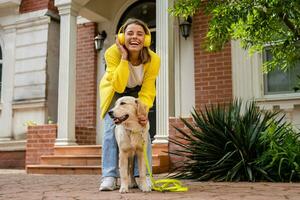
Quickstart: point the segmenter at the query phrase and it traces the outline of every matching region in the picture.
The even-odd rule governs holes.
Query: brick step
[[[152,158],[152,165],[153,173],[157,174],[158,173],[165,173],[169,171],[169,156],[165,154],[161,155],[153,155]]]
[[[79,156],[71,155],[73,156],[67,155],[62,155],[58,156],[42,156],[42,161],[41,159],[42,164],[38,165],[27,165],[27,173],[30,174],[101,174],[101,161],[100,157],[96,156],[86,156],[81,158],[96,158],[98,163],[94,165],[90,163],[87,165],[77,164],[69,165],[68,160],[69,159],[73,160],[72,162],[80,159],[80,157]],[[153,162],[152,167],[154,175],[155,174],[160,173],[164,173],[168,172],[169,168],[169,157],[166,155],[153,155]],[[45,164],[45,160],[46,158],[46,162]]]
[[[52,165],[27,165],[27,173],[30,174],[92,174],[96,175],[96,174],[100,175],[101,173],[101,167],[99,166],[72,166]]]
[[[47,155],[41,156],[41,165],[27,165],[27,173],[32,174],[101,174],[101,145],[79,145],[77,146],[64,146],[62,147],[58,146],[54,147],[54,155]],[[168,147],[167,145],[160,145],[154,144],[153,147],[152,163],[153,173],[163,173],[168,172],[169,168],[169,156],[166,152]]]
[[[152,155],[152,165],[157,165],[164,166],[169,165],[169,156],[167,155]]]
[[[55,146],[54,149],[54,155],[101,155],[101,145],[80,145],[76,146]]]
[[[41,156],[41,164],[50,165],[57,165],[70,166],[74,165],[79,166],[100,166],[101,164],[101,156],[99,155],[43,155],[45,156]]]
[[[153,175],[154,174],[158,174],[165,173],[169,172],[169,166],[157,166],[153,165],[152,168]]]
[[[168,150],[168,144],[152,144],[152,154],[155,154],[153,155],[157,154],[161,155],[163,154],[167,155],[168,153],[167,154]]]
[[[100,166],[101,164],[101,156],[93,155],[43,155],[45,156],[41,156],[41,164],[44,165],[57,165],[70,166],[74,165],[81,166]],[[155,166],[160,166],[164,167],[169,165],[169,156],[167,155],[153,155],[152,158],[152,165]]]

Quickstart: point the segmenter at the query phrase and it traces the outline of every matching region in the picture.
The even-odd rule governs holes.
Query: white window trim
[[[269,91],[266,95],[265,93],[265,89],[267,86],[265,85],[267,81],[265,78],[267,78],[267,74],[263,74],[262,77],[263,83],[263,89],[262,94],[263,92],[263,97],[269,99],[273,100],[274,99],[283,99],[292,98],[296,98],[300,97],[300,92],[296,93],[292,91],[272,92],[274,93],[270,92]],[[263,63],[267,60],[266,55],[266,50],[270,49],[270,44],[268,45],[266,45],[264,49],[262,54],[260,55]]]
[[[264,94],[264,74],[262,70],[263,59],[263,55],[259,53],[254,53],[251,57],[248,52],[248,51],[243,49],[240,45],[239,41],[232,41],[231,43],[232,49],[231,47],[232,57],[232,66],[233,96],[239,98],[246,100],[267,101],[278,101],[295,100],[300,98],[300,93],[293,93],[271,94]]]
[[[0,46],[2,55],[1,55],[2,57],[0,59],[0,64],[2,64],[2,66],[1,71],[2,69],[1,75],[3,76],[3,71],[4,63],[3,65],[4,61],[3,63],[4,58],[4,54],[3,47],[1,40],[1,34],[0,37]],[[0,112],[2,109],[2,102],[1,100],[3,95],[2,94],[3,77],[1,77],[0,78],[1,78],[0,91]]]

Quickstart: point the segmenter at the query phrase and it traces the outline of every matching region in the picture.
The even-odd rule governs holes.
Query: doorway
[[[128,18],[134,18],[139,19],[146,23],[151,33],[151,42],[150,49],[154,51],[155,53],[156,47],[156,5],[155,0],[141,0],[143,1],[138,1],[129,6],[122,15],[118,23],[116,31],[116,35],[121,26],[123,25]],[[156,133],[156,102],[155,100],[153,106],[149,111],[149,116],[148,114],[150,124],[150,128],[149,132],[150,132],[151,141],[153,141]]]

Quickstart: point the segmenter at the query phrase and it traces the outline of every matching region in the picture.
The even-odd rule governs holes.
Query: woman
[[[151,41],[151,34],[145,23],[137,19],[128,19],[122,27],[121,27],[115,44],[110,47],[105,53],[105,58],[107,66],[106,72],[100,82],[101,116],[104,120],[104,131],[102,149],[102,179],[99,190],[102,191],[110,191],[116,189],[116,181],[118,176],[118,149],[114,133],[115,126],[112,120],[107,113],[108,110],[114,106],[115,100],[122,96],[132,96],[137,97],[148,107],[148,111],[152,107],[156,94],[155,81],[159,71],[160,64],[160,60],[158,55],[149,49]],[[138,121],[142,125],[146,125],[149,118],[140,116]],[[147,150],[148,157],[151,162],[152,155],[151,150],[151,144],[150,141]],[[137,162],[135,162],[134,176],[138,176]]]

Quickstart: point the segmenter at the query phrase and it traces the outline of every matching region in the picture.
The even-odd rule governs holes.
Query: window
[[[1,97],[2,83],[2,68],[3,62],[2,51],[1,44],[0,46],[0,97]]]
[[[268,95],[275,94],[294,93],[293,87],[297,85],[298,79],[297,75],[300,75],[300,62],[298,62],[295,67],[293,67],[289,68],[286,72],[281,71],[280,69],[276,69],[276,70],[270,72],[264,76],[264,94]],[[271,50],[267,49],[265,51],[265,60],[269,62],[272,58]]]

